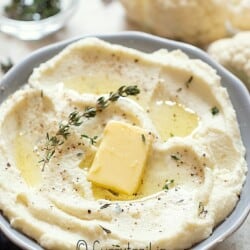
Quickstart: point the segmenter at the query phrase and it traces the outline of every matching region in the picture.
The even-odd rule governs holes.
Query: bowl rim
[[[204,51],[192,45],[177,41],[171,40],[142,32],[134,31],[122,31],[114,33],[95,34],[97,33],[79,36],[49,45],[41,48],[31,53],[11,69],[7,72],[0,83],[0,87],[5,88],[8,82],[15,79],[15,72],[21,70],[25,69],[25,65],[30,63],[41,56],[43,59],[43,54],[49,54],[53,53],[52,57],[68,45],[81,39],[92,37],[96,37],[115,44],[119,44],[123,45],[121,41],[126,41],[127,47],[132,47],[141,39],[153,44],[158,43],[164,45],[162,48],[169,49],[169,47],[182,50],[190,56],[188,57],[201,59],[215,69],[220,77],[231,81],[233,85],[238,89],[240,95],[245,102],[244,107],[250,117],[250,95],[245,85],[235,76],[214,60]],[[240,198],[231,214],[219,225],[215,228],[210,236],[192,247],[193,250],[201,250],[210,249],[228,237],[240,227],[247,217],[250,211],[250,199],[248,199],[240,215],[237,216],[233,224],[228,226],[225,230],[209,242],[209,240],[216,230],[217,227],[227,222],[239,205],[241,200]],[[19,246],[28,249],[43,249],[36,243],[34,244],[38,247],[34,248],[27,243],[27,241],[32,241],[29,237],[24,235],[11,227],[2,214],[0,214],[0,229],[8,238]],[[242,191],[247,188],[250,189],[250,176],[248,171]],[[13,92],[7,93],[5,98],[12,93]],[[244,142],[245,147],[247,147]],[[39,66],[37,65],[32,67]],[[249,148],[250,142],[248,146]]]

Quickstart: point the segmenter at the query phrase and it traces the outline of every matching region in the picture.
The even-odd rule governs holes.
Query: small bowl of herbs
[[[42,38],[50,34],[55,32],[64,26],[69,19],[73,14],[79,1],[80,0],[1,0],[0,7],[0,31],[5,33],[16,37],[23,40],[37,40]]]

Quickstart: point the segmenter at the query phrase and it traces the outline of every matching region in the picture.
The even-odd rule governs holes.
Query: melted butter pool
[[[33,150],[32,144],[28,139],[26,136],[20,134],[16,136],[14,143],[15,157],[16,166],[17,166],[21,174],[21,175],[25,181],[30,187],[34,187],[39,185],[41,182],[42,178],[41,174],[41,170],[39,167],[39,159]]]
[[[118,80],[117,81],[111,80],[107,77],[103,77],[95,76],[96,77],[90,76],[92,77],[78,77],[64,81],[64,85],[65,87],[76,91],[81,94],[85,93],[100,94],[104,94],[109,93],[116,90],[123,85],[128,85]]]
[[[159,134],[162,140],[165,141],[171,137],[175,136],[184,137],[190,134],[198,125],[199,119],[197,115],[192,111],[177,103],[168,101],[156,101],[150,105],[150,110],[149,115]]]

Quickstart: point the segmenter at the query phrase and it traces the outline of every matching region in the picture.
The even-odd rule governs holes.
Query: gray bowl
[[[227,88],[232,102],[237,114],[238,121],[239,121],[242,138],[247,151],[250,152],[250,96],[246,88],[242,82],[229,72],[210,58],[206,53],[199,49],[190,45],[157,37],[139,32],[120,32],[122,33],[103,35],[95,35],[95,36],[112,43],[119,44],[147,52],[152,52],[161,48],[165,48],[169,50],[180,49],[186,53],[192,58],[199,58],[207,63],[214,68],[221,77],[222,85]],[[71,43],[87,36],[83,36],[74,39],[61,42],[41,49],[33,53],[9,71],[5,76],[0,84],[0,103],[21,86],[26,83],[33,69],[49,59],[55,55]],[[212,235],[192,248],[194,250],[201,250],[210,249],[230,235],[239,228],[246,218],[250,210],[250,201],[249,197],[250,189],[250,173],[248,172],[247,177],[239,202],[230,216],[213,231]],[[24,249],[34,250],[35,249],[42,249],[39,245],[21,233],[13,229],[5,218],[0,214],[0,228],[7,237],[16,244]],[[250,166],[250,155],[248,153],[245,158]]]

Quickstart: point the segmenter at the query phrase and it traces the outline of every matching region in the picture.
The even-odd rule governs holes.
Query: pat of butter
[[[123,122],[114,121],[110,121],[107,125],[104,130],[103,138],[100,145],[88,174],[87,179],[97,185],[111,190],[120,193],[131,195],[136,192],[141,181],[150,147],[152,141],[152,137],[148,135],[147,131],[139,127],[133,126]]]

